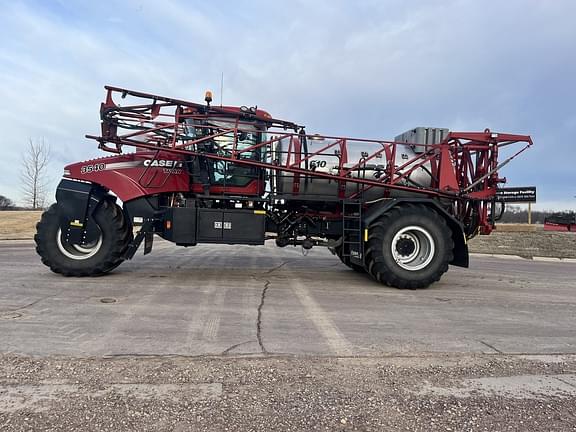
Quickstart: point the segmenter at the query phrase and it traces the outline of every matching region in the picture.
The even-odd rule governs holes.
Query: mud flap
[[[92,183],[86,183],[66,179],[62,179],[56,191],[56,198],[58,205],[58,211],[61,229],[64,234],[65,241],[70,244],[87,244],[98,239],[100,235],[100,230],[93,218],[93,213],[104,198],[108,196],[107,191],[100,186]]]
[[[145,255],[151,252],[153,243],[153,235],[154,219],[149,219],[144,222],[141,228],[136,235],[132,242],[130,243],[123,256],[124,259],[132,259],[143,240],[144,240],[145,244],[144,249],[144,255]]]
[[[148,231],[145,235],[144,240],[144,250],[143,254],[145,255],[149,254],[152,250],[153,244],[153,233]]]

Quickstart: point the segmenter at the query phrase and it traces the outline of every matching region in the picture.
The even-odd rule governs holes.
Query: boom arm
[[[473,225],[488,234],[492,227],[489,217],[489,205],[494,199],[498,184],[506,181],[498,176],[498,170],[533,144],[530,136],[494,133],[487,129],[482,132],[452,132],[439,144],[429,145],[412,155],[403,155],[400,164],[397,157],[408,144],[382,140],[370,140],[305,134],[302,127],[295,123],[273,118],[265,112],[254,108],[215,107],[114,87],[107,86],[106,100],[101,106],[102,136],[86,136],[98,141],[101,149],[121,154],[124,145],[140,148],[164,151],[187,156],[200,156],[209,159],[262,168],[274,172],[292,173],[295,181],[294,192],[299,190],[296,184],[304,178],[325,179],[339,183],[338,198],[343,199],[355,198],[373,188],[380,188],[384,199],[394,190],[418,194],[423,197],[442,198],[453,202],[455,216],[465,224],[472,219],[478,220]],[[268,138],[247,148],[238,148],[238,137],[255,123],[267,130]],[[331,171],[318,170],[310,162],[319,154],[330,154],[337,157],[338,163]],[[431,180],[429,185],[410,184],[410,176],[418,170],[429,171]],[[503,162],[498,162],[499,149],[516,143],[524,143],[517,152]],[[384,160],[382,171],[377,178],[361,175],[377,160]],[[326,144],[313,153],[303,152],[303,147],[309,140],[322,140]],[[123,106],[114,103],[114,95],[124,97],[129,96],[141,103]],[[201,122],[203,133],[200,138],[190,131],[189,121]],[[348,158],[360,146],[368,146],[373,150],[361,153],[361,157],[354,160]],[[245,157],[247,153],[259,149],[266,157],[259,160]],[[223,145],[215,138],[233,134],[233,142]],[[358,192],[351,194],[345,189],[348,183],[358,184]],[[211,118],[226,119],[226,127],[209,122]],[[204,146],[207,141],[213,143],[216,151],[206,152]],[[282,142],[285,149],[280,156],[278,150]]]

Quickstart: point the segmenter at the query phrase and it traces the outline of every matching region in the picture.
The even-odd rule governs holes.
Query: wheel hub
[[[397,243],[396,248],[397,252],[402,256],[408,256],[414,252],[416,248],[416,246],[413,240],[407,236],[400,238]]]
[[[436,251],[434,239],[428,230],[420,226],[408,226],[399,230],[394,236],[392,240],[391,247],[392,256],[396,263],[402,268],[409,271],[416,271],[421,270],[428,266],[433,259]]]

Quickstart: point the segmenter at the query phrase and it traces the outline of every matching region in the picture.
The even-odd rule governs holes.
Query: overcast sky
[[[256,1],[27,1],[4,1],[0,18],[0,141],[1,156],[0,193],[18,201],[21,154],[29,139],[45,139],[52,147],[52,189],[56,186],[65,164],[97,156],[96,143],[83,138],[86,133],[99,133],[99,105],[104,95],[103,85],[109,84],[201,102],[205,89],[212,89],[219,103],[220,75],[224,72],[224,104],[258,106],[278,117],[307,125],[307,132],[389,139],[414,126],[448,127],[453,130],[491,130],[532,135],[536,145],[504,170],[510,186],[537,185],[540,209],[576,209],[576,107],[576,0],[474,0]]]

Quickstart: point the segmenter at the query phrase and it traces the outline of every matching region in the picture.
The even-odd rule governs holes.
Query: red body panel
[[[183,192],[203,193],[203,186],[199,183],[190,184],[190,177],[184,165],[185,159],[173,153],[140,150],[135,153],[124,154],[74,163],[65,167],[65,178],[87,181],[101,185],[115,193],[123,202],[144,196],[162,193]],[[210,190],[210,195],[219,195],[224,194],[258,196],[263,192],[263,182],[254,180],[243,186],[231,186],[211,185]]]
[[[212,185],[210,188],[210,195],[220,195],[224,194],[229,195],[255,196],[259,196],[263,194],[264,190],[263,189],[264,183],[256,180],[254,180],[249,182],[246,186],[226,186]],[[190,188],[190,192],[201,194],[203,192],[203,188],[201,184],[197,183],[193,183]]]
[[[139,152],[95,159],[71,164],[65,167],[65,173],[64,177],[74,179],[92,182],[101,185],[115,193],[123,202],[143,196],[168,192],[188,192],[190,188],[189,176],[183,165],[183,159],[171,153],[163,152]],[[155,166],[149,165],[155,161]]]

